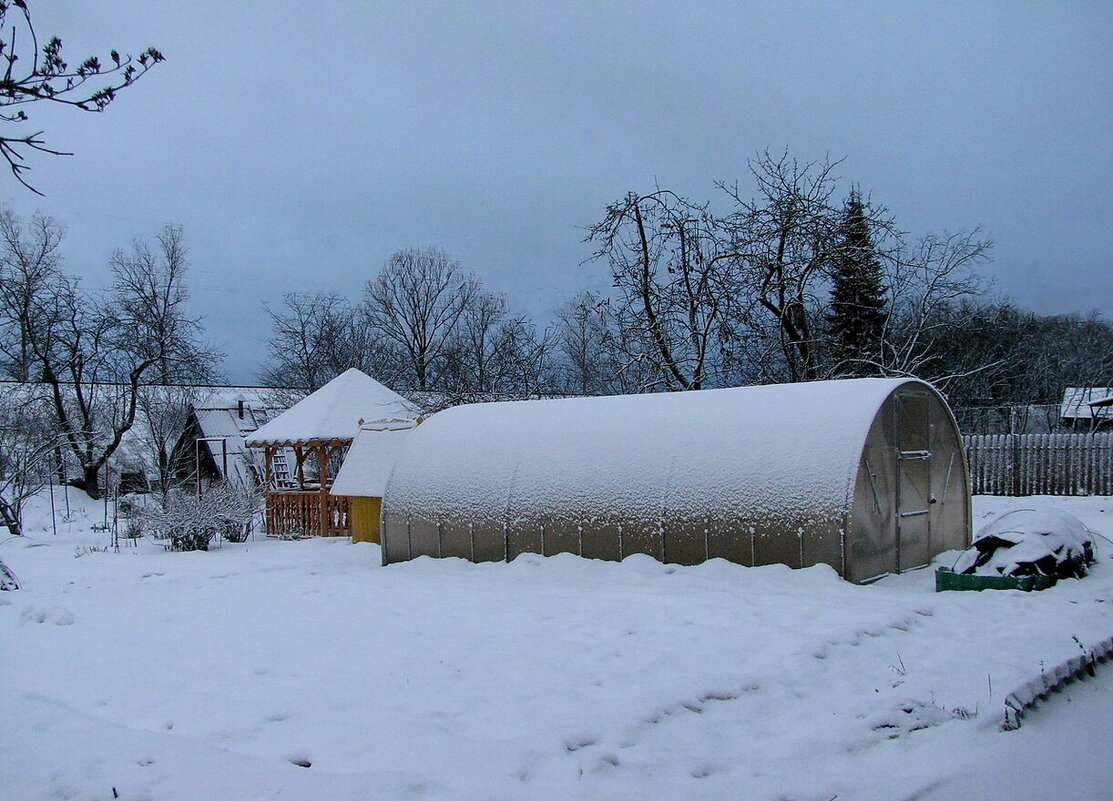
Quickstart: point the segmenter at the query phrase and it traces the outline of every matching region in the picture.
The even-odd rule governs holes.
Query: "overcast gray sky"
[[[892,210],[901,227],[916,234],[983,226],[996,243],[992,269],[998,291],[1043,314],[1094,310],[1113,317],[1113,153],[1113,3],[1107,2],[595,2],[326,2],[315,6],[291,0],[169,3],[129,0],[75,3],[35,1],[33,9],[39,36],[60,35],[70,58],[157,46],[168,58],[100,116],[64,109],[29,109],[50,144],[77,155],[35,158],[29,178],[47,197],[38,199],[7,178],[0,197],[21,214],[39,210],[68,225],[67,265],[93,284],[103,282],[110,251],[169,222],[183,224],[190,250],[193,297],[234,381],[254,381],[269,331],[261,306],[289,291],[337,291],[357,298],[362,284],[399,247],[437,245],[456,255],[492,289],[507,292],[514,308],[543,320],[580,289],[606,286],[605,268],[579,265],[588,254],[582,231],[628,190],[647,191],[655,182],[697,198],[712,199],[714,181],[746,178],[746,159],[762,148],[788,149],[802,158],[847,157],[839,172]]]

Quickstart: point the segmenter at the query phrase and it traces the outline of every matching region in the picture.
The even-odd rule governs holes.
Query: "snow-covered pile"
[[[0,591],[13,591],[19,589],[19,584],[17,579],[8,567],[0,560]]]
[[[1049,508],[1013,509],[997,517],[978,531],[970,548],[961,555],[953,569],[957,573],[997,576],[1020,576],[1041,575],[1062,577],[1083,577],[1094,558],[1093,533],[1075,516],[1061,509]]]

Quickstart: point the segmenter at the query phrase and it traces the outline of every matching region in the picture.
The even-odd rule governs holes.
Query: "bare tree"
[[[626,394],[644,392],[659,384],[659,374],[653,354],[633,325],[624,325],[619,321],[610,300],[591,292],[582,292],[559,310],[553,334],[555,341],[555,383],[562,392],[580,395]]]
[[[541,396],[551,389],[555,382],[553,378],[554,366],[552,360],[554,349],[555,335],[552,329],[545,329],[539,332],[536,326],[523,315],[502,322],[496,334],[493,357],[494,371],[497,377],[493,388],[502,394],[520,398]]]
[[[121,348],[132,349],[140,359],[155,359],[149,380],[163,385],[212,382],[221,354],[200,344],[203,331],[202,319],[187,315],[186,307],[189,297],[185,277],[188,270],[187,255],[181,226],[167,225],[159,233],[154,244],[136,238],[128,251],[116,250],[111,258],[114,279],[115,311]]]
[[[438,377],[440,387],[456,393],[484,393],[494,391],[499,381],[498,369],[500,340],[498,336],[501,326],[505,324],[508,311],[508,301],[504,295],[482,291],[477,291],[464,309],[457,321],[445,352],[444,365]]]
[[[784,152],[775,156],[767,150],[750,160],[749,167],[757,191],[753,198],[745,197],[739,185],[718,184],[736,204],[736,210],[726,219],[733,237],[733,247],[745,266],[738,298],[752,298],[756,303],[733,310],[734,324],[762,331],[762,318],[771,323],[784,363],[784,379],[791,381],[811,380],[823,376],[823,338],[819,330],[827,300],[824,290],[841,251],[848,247],[843,236],[843,212],[834,198],[838,180],[834,171],[841,162],[829,160],[803,162]],[[883,207],[863,205],[861,223],[868,228],[881,255],[887,239],[896,235],[892,221]]]
[[[457,324],[480,292],[479,284],[471,274],[464,271],[458,261],[436,248],[399,250],[390,257],[377,277],[366,283],[363,308],[368,324],[400,352],[406,369],[401,378],[412,383],[412,388],[421,391],[435,389],[437,369],[441,369],[457,332]]]
[[[648,360],[656,370],[658,385],[670,389],[700,389],[709,380],[723,316],[735,288],[738,260],[729,243],[725,243],[721,226],[705,205],[696,204],[666,189],[643,195],[631,193],[607,209],[604,219],[589,229],[588,239],[599,247],[593,257],[609,263],[616,293],[616,317],[628,335],[618,342],[630,360]]]
[[[617,366],[608,362],[606,348],[609,339],[605,316],[602,311],[602,299],[593,293],[585,291],[579,294],[559,310],[556,325],[557,348],[562,358],[560,386],[566,391],[583,396],[609,394],[610,382]]]
[[[23,535],[22,514],[24,502],[42,489],[50,480],[53,456],[58,440],[51,425],[49,410],[41,396],[27,386],[9,390],[0,395],[0,521],[13,536]]]
[[[949,369],[938,357],[936,345],[940,335],[955,324],[950,312],[962,302],[971,300],[983,294],[986,286],[976,270],[989,259],[993,243],[977,228],[968,232],[924,235],[910,249],[898,251],[889,261],[889,311],[882,339],[882,352],[878,366],[884,374],[917,376],[945,386],[956,379],[973,371],[986,369],[993,362],[977,365],[966,364],[957,370]]]
[[[0,211],[0,323],[0,372],[17,381],[26,382],[36,379],[36,362],[32,342],[32,327],[36,324],[39,304],[44,296],[50,292],[51,285],[61,279],[59,247],[63,236],[63,228],[51,218],[35,214],[25,226],[20,218],[7,208]]]
[[[0,63],[4,68],[0,81],[0,121],[16,125],[29,120],[24,107],[37,102],[61,104],[87,112],[101,112],[115,99],[119,91],[131,85],[165,57],[157,50],[151,47],[134,57],[110,50],[109,64],[92,55],[72,69],[63,58],[61,38],[52,37],[40,48],[26,0],[0,0]],[[17,180],[36,194],[41,194],[25,180],[22,173],[29,168],[24,162],[27,151],[57,155],[70,155],[46,146],[41,130],[30,134],[0,136],[0,151]],[[94,89],[89,82],[106,77],[110,82]],[[16,12],[11,20],[7,14],[14,8]]]
[[[63,272],[57,258],[23,259],[15,250],[54,254],[62,231],[56,224],[45,222],[32,226],[27,235],[13,235],[1,260],[14,283],[17,302],[3,306],[6,330],[17,330],[30,350],[35,377],[47,385],[57,425],[82,470],[75,484],[97,498],[100,471],[115,452],[136,418],[139,388],[157,375],[159,365],[193,364],[201,348],[188,336],[189,326],[176,326],[173,319],[188,320],[182,313],[181,272],[156,271],[144,278],[141,267],[128,281],[118,279],[111,292],[96,301],[82,290],[76,278]],[[146,306],[149,296],[169,301]]]
[[[287,387],[312,392],[352,366],[368,372],[382,373],[391,361],[384,352],[384,344],[375,340],[374,332],[364,322],[360,313],[348,300],[337,294],[291,293],[284,295],[281,309],[264,306],[272,325],[268,363],[259,377],[265,384],[277,387]]]

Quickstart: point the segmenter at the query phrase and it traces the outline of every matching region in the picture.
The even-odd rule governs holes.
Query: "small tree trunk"
[[[5,500],[0,497],[0,520],[13,536],[23,536],[22,525],[20,517],[15,508]]]

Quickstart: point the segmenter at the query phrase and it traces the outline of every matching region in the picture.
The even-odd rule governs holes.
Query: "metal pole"
[[[54,536],[57,536],[56,514],[55,510],[54,487],[54,483],[51,479],[50,488],[51,509],[52,515],[52,528]]]

